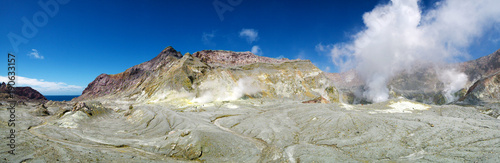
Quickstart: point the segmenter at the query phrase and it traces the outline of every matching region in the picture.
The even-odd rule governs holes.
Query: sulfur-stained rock
[[[50,115],[50,114],[46,106],[44,105],[46,104],[41,103],[43,104],[39,104],[33,112],[34,112],[36,116],[46,116]]]

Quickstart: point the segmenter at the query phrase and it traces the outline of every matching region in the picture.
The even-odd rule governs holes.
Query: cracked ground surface
[[[51,116],[37,116],[33,112],[35,104],[28,103],[27,106],[17,106],[16,111],[17,120],[16,127],[16,155],[7,154],[9,147],[5,145],[0,146],[0,162],[49,162],[60,161],[69,162],[232,162],[398,162],[500,162],[500,119],[481,113],[477,108],[452,105],[437,106],[420,104],[403,100],[396,100],[370,105],[324,104],[304,104],[299,101],[239,100],[237,101],[198,105],[175,106],[164,104],[133,104],[133,109],[129,109],[129,104],[110,102],[103,102],[101,110],[88,114],[81,111],[63,111],[72,104],[61,104],[47,107]],[[8,132],[6,105],[0,108],[0,129]],[[3,137],[2,142],[8,141]]]

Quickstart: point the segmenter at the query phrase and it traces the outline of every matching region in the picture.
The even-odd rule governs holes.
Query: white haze
[[[460,72],[454,69],[449,69],[451,70],[445,70],[442,72],[438,72],[439,74],[439,80],[443,82],[445,85],[445,87],[443,91],[447,102],[450,102],[456,100],[456,98],[453,94],[464,87],[463,86],[467,83],[468,78],[466,74],[462,72]]]
[[[236,83],[227,83],[223,81],[217,80],[211,80],[203,82],[199,87],[201,91],[200,96],[193,99],[192,102],[203,103],[207,103],[215,101],[231,101],[236,100],[246,95],[253,95],[260,92],[262,90],[258,86],[257,81],[249,77],[239,79]]]
[[[393,0],[388,4],[376,6],[372,11],[364,14],[363,18],[366,28],[352,36],[352,41],[328,46],[334,63],[344,70],[355,68],[367,85],[367,91],[362,95],[374,102],[386,101],[389,97],[387,85],[388,80],[397,72],[411,68],[416,61],[425,61],[439,63],[454,60],[458,57],[469,56],[465,51],[474,40],[482,35],[485,29],[500,22],[500,0],[446,0],[436,3],[435,8],[423,13],[420,8],[418,0]],[[446,85],[446,90],[449,95],[459,88],[466,86],[462,80],[466,78],[465,74],[452,70],[444,70],[444,74],[438,78]],[[320,44],[321,49],[326,47]]]

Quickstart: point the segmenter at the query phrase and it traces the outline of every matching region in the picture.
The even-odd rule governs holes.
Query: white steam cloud
[[[232,83],[233,85],[225,83],[229,85],[224,85],[225,81],[212,80],[206,81],[202,83],[198,88],[202,91],[200,96],[193,99],[192,102],[203,103],[207,103],[215,101],[231,101],[236,100],[246,95],[253,95],[260,92],[262,90],[258,86],[257,81],[249,77],[239,79],[236,83]]]
[[[455,101],[456,99],[455,95],[453,94],[463,88],[466,84],[468,79],[467,75],[454,69],[449,69],[451,70],[445,70],[439,74],[439,80],[443,82],[445,85],[445,87],[443,91],[447,102]]]
[[[352,68],[356,69],[367,85],[367,90],[363,95],[374,102],[379,102],[387,100],[389,91],[387,87],[387,82],[396,72],[411,68],[416,61],[440,62],[453,60],[457,57],[469,55],[465,51],[474,40],[482,35],[485,29],[500,22],[500,0],[480,0],[476,1],[464,0],[444,0],[436,4],[435,8],[429,10],[424,13],[419,7],[419,0],[392,0],[389,4],[376,6],[371,12],[364,13],[363,18],[366,28],[353,36],[351,42],[325,46],[321,44],[317,46],[318,50],[329,48],[334,64],[345,70]],[[448,84],[445,91],[451,92],[464,85],[462,80],[465,74],[450,70],[444,73],[440,78],[443,83]]]

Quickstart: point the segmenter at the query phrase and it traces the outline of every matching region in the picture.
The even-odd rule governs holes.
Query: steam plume
[[[353,41],[328,46],[334,63],[344,69],[355,68],[367,85],[367,91],[362,94],[374,102],[380,102],[388,99],[387,82],[396,72],[411,68],[416,61],[443,62],[469,55],[465,51],[474,39],[480,37],[486,28],[500,22],[500,12],[498,8],[500,1],[496,0],[481,0],[477,1],[463,0],[444,0],[435,4],[434,8],[423,13],[419,6],[418,0],[392,0],[390,3],[378,6],[363,15],[365,29],[352,36]],[[455,76],[449,74],[458,74],[461,80],[465,74],[450,70],[448,73],[444,73],[440,80],[447,85],[445,91],[451,92],[458,87],[463,87],[462,82],[450,82]]]

